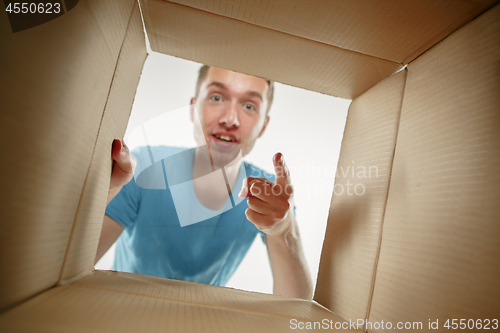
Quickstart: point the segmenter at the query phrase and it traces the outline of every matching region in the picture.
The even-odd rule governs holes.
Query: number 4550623
[[[498,324],[498,319],[482,319],[484,320],[479,319],[473,320],[475,319],[449,319],[445,322],[444,327],[448,329],[487,329],[485,330],[492,329],[498,329],[499,325]]]
[[[54,13],[57,14],[61,12],[61,3],[37,3],[39,4],[33,3],[9,3],[6,8],[6,12],[17,14],[20,13],[29,13],[50,14]]]

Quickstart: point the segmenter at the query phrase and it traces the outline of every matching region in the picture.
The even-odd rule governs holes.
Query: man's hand
[[[113,164],[108,199],[108,203],[112,200],[121,189],[125,185],[130,182],[133,177],[134,171],[137,164],[135,157],[130,153],[128,148],[122,140],[115,139],[112,144],[112,152]]]
[[[247,218],[260,230],[266,233],[265,239],[268,250],[274,281],[273,294],[308,299],[312,299],[313,292],[311,279],[305,258],[302,249],[297,223],[294,215],[293,190],[288,169],[281,153],[277,153],[273,158],[276,176],[275,181],[271,182],[264,178],[247,177],[244,181],[242,190],[239,194],[240,198],[249,197],[248,202],[249,207],[246,211]]]
[[[276,177],[274,182],[270,182],[267,178],[263,178],[247,177],[243,182],[243,187],[239,194],[240,198],[249,197],[248,202],[249,207],[245,213],[249,221],[255,224],[258,229],[264,232],[268,235],[282,235],[287,232],[292,228],[293,214],[293,188],[291,183],[289,171],[284,161],[282,153],[278,153],[273,156],[273,161]]]

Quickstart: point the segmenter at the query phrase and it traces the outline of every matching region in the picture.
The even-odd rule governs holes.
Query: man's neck
[[[198,199],[204,206],[213,210],[217,210],[222,208],[227,200],[229,191],[235,187],[242,161],[238,158],[227,165],[221,167],[212,164],[211,160],[200,149],[196,149],[193,160],[193,167],[192,172],[194,189]],[[225,179],[226,184],[221,184],[220,179],[208,176],[214,171],[219,169],[222,171]],[[227,186],[229,183],[229,189]]]

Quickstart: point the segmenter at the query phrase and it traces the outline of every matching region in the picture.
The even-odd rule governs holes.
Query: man
[[[312,299],[312,285],[302,250],[297,225],[294,214],[293,192],[287,166],[280,152],[273,157],[276,177],[263,178],[261,170],[241,161],[240,157],[249,153],[257,140],[264,132],[269,121],[268,113],[272,100],[273,84],[264,79],[213,67],[203,66],[200,70],[195,96],[191,101],[191,117],[195,125],[194,134],[199,147],[191,152],[165,147],[142,148],[135,152],[137,160],[119,140],[113,141],[112,156],[114,161],[106,213],[96,258],[96,262],[119,237],[114,269],[219,285],[224,285],[240,263],[257,234],[261,234],[267,246],[274,280],[273,292],[280,295]],[[154,155],[175,156],[176,161],[185,161],[186,165],[173,164],[174,169],[169,176],[168,158],[163,159],[157,170],[168,177],[166,190],[148,190],[139,187],[132,179],[137,163],[138,170],[146,170],[142,161]],[[182,173],[181,178],[186,179],[186,173],[193,180],[182,200],[175,202],[174,184],[172,173]],[[189,219],[197,209],[213,217],[197,223],[191,221],[182,226],[183,206]],[[223,186],[217,186],[208,179],[217,174],[224,177]],[[241,202],[236,204],[231,193],[238,193]]]

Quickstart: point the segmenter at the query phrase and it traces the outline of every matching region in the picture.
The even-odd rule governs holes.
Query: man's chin
[[[212,157],[214,165],[221,167],[227,166],[229,164],[236,162],[241,159],[242,154],[240,148],[237,144],[228,145],[221,147],[215,143],[211,142],[210,145]]]

